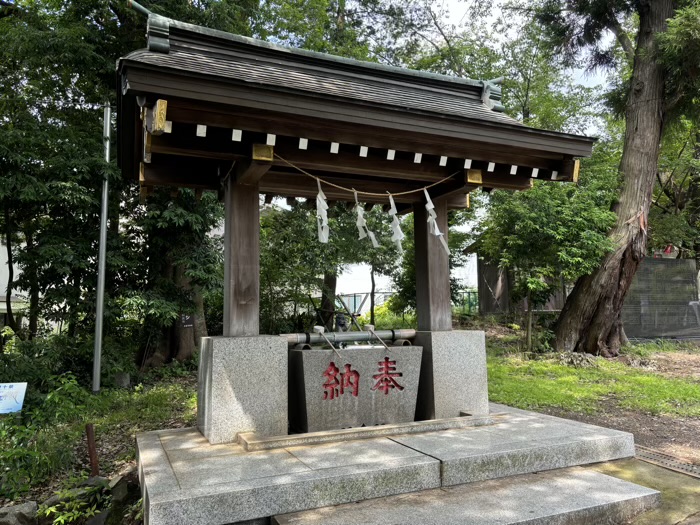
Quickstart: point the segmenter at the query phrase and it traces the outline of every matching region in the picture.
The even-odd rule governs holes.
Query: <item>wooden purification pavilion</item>
[[[386,193],[398,194],[440,182],[429,189],[441,231],[447,233],[446,210],[466,206],[465,194],[478,187],[526,190],[537,180],[575,182],[579,173],[577,157],[590,156],[593,139],[529,128],[504,114],[499,81],[477,81],[397,68],[285,47],[150,15],[147,28],[148,46],[119,60],[118,127],[119,164],[125,176],[139,180],[144,196],[155,187],[166,186],[221,191],[225,200],[225,336],[259,334],[259,195],[315,198],[319,184],[310,174],[336,186],[321,184],[328,200],[355,202],[351,189],[376,194],[360,196],[361,202],[387,204]],[[448,257],[435,236],[429,232],[423,191],[394,196],[400,212],[415,212],[418,330],[451,330]]]
[[[586,523],[621,522],[658,503],[658,493],[595,472],[550,470],[634,456],[633,435],[489,404],[484,332],[451,330],[448,256],[433,227],[447,233],[447,209],[466,206],[465,194],[478,187],[524,190],[536,180],[576,181],[579,157],[590,155],[593,139],[529,128],[504,115],[498,83],[453,78],[301,51],[190,25],[149,14],[147,47],[119,60],[118,127],[119,162],[124,175],[139,180],[143,195],[160,186],[219,191],[225,200],[225,336],[203,339],[199,366],[197,428],[161,430],[136,436],[145,525],[202,525],[282,523],[509,523],[566,521]],[[320,185],[329,200],[357,202],[388,204],[391,193],[399,211],[415,213],[418,328],[411,347],[377,346],[303,350],[288,347],[289,340],[275,335],[259,335],[259,195],[316,198]],[[334,361],[352,378],[336,396],[331,379],[337,371]],[[288,435],[296,419],[327,430]],[[375,378],[400,378],[395,390],[379,392]],[[427,211],[426,187],[435,209]],[[375,365],[384,366],[385,376],[375,374]],[[415,495],[397,500],[390,497],[411,492]]]

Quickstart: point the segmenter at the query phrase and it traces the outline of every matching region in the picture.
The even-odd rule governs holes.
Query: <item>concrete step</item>
[[[634,455],[634,442],[631,434],[522,411],[507,411],[492,425],[350,441],[280,448],[252,452],[237,444],[212,445],[195,429],[170,430],[141,434],[137,438],[139,465],[147,525],[172,525],[179,522],[194,525],[219,525],[339,504],[516,475],[629,457]]]
[[[637,515],[658,505],[660,501],[659,492],[593,471],[580,468],[571,468],[525,475],[424,491],[417,493],[373,499],[360,502],[276,516],[271,520],[274,525],[512,525],[518,524],[537,525],[615,525],[625,523]]]

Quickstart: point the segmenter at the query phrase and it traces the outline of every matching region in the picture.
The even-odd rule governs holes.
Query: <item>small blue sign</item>
[[[21,412],[27,387],[27,382],[23,383],[0,383],[0,414]]]

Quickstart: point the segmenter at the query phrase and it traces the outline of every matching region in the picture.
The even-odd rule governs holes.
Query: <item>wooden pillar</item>
[[[225,226],[224,237],[225,245],[224,278],[224,309],[223,332],[224,336],[244,336],[259,335],[259,284],[260,280],[259,205],[259,184],[245,185],[236,183],[232,176],[226,180],[225,195]]]
[[[427,221],[428,215],[423,204],[415,204],[414,209],[414,219],[417,325],[419,331],[447,331],[452,329],[452,315],[450,287],[449,257],[439,239],[430,231]],[[434,203],[437,216],[437,224],[447,240],[447,205],[445,199]]]

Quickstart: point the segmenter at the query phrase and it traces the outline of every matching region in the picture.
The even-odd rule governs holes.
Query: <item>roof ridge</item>
[[[448,82],[455,85],[480,89],[482,101],[489,109],[501,113],[506,109],[501,103],[502,95],[501,86],[502,78],[487,80],[476,80],[388,65],[375,62],[365,61],[324,53],[281,45],[250,37],[239,35],[179,21],[151,13],[148,18],[147,32],[148,48],[152,52],[170,53],[171,29],[185,33],[189,32],[212,39],[231,43],[235,45],[251,46],[277,54],[286,53],[301,61],[311,59],[358,69],[369,70],[376,73],[414,79],[421,81],[443,83]]]

